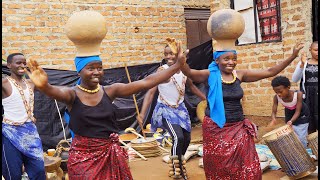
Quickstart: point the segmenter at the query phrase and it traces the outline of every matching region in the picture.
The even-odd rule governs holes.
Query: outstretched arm
[[[237,70],[237,74],[239,75],[241,81],[244,82],[252,82],[260,80],[266,78],[274,76],[279,73],[289,65],[298,55],[299,51],[303,48],[303,44],[300,43],[300,44],[295,45],[292,55],[289,58],[282,62],[266,70]]]
[[[210,72],[208,69],[200,70],[195,70],[190,68],[188,64],[185,64],[181,69],[183,73],[184,74],[194,82],[199,83],[201,83],[207,81],[209,76]]]
[[[177,61],[177,62],[168,68],[162,71],[152,74],[141,80],[135,81],[127,84],[121,83],[116,83],[111,85],[106,88],[106,90],[110,98],[113,99],[117,97],[125,97],[136,93],[142,90],[146,90],[166,81],[167,80],[179,70],[185,63],[188,50],[184,53],[183,52],[181,48],[181,44],[179,42],[178,47],[178,53],[176,57]]]
[[[303,50],[301,53],[301,59],[297,65],[294,72],[292,76],[292,80],[293,82],[297,82],[302,79],[304,66],[305,65],[307,57],[306,58],[306,54]]]
[[[25,69],[26,72],[37,89],[44,93],[48,96],[66,104],[69,105],[71,104],[74,98],[74,94],[72,89],[69,87],[58,86],[54,86],[49,84],[48,81],[47,73],[38,65],[37,61],[33,60],[28,61],[28,66],[31,72]]]
[[[143,124],[143,120],[144,120],[146,113],[153,100],[155,94],[157,90],[158,86],[156,86],[148,90],[144,98],[143,103],[139,116],[137,118],[140,123]]]
[[[197,96],[202,100],[206,100],[206,97],[204,93],[193,84],[192,80],[188,78],[187,81],[187,83],[186,83],[189,88],[190,88],[191,92]]]

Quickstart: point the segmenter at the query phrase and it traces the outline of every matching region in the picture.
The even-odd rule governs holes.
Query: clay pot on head
[[[84,57],[91,56],[100,55],[100,47],[101,43],[105,36],[107,32],[106,21],[104,17],[100,13],[93,11],[82,11],[78,12],[75,12],[68,20],[65,27],[66,34],[69,39],[74,43],[77,49],[76,57]]]
[[[245,23],[244,19],[240,13],[234,10],[230,9],[224,9],[216,11],[212,14],[211,15],[208,21],[207,26],[207,30],[209,34],[213,39],[217,41],[213,48],[215,50],[231,50],[235,49],[235,41],[241,36],[244,31],[245,27]]]

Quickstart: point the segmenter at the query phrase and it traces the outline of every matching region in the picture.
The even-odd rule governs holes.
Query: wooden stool
[[[53,179],[48,176],[48,173],[54,173],[57,175],[53,178],[57,180],[62,180],[63,175],[63,171],[60,167],[61,163],[61,159],[60,157],[44,156],[45,169],[46,173],[46,180]]]

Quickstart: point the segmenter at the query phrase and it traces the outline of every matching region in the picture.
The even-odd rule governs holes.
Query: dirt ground
[[[148,158],[147,162],[139,158],[135,159],[129,163],[130,167],[134,180],[172,180],[172,178],[169,178],[167,174],[169,169],[168,165],[162,161],[162,156],[157,156],[159,157]],[[205,180],[205,176],[203,168],[199,168],[199,161],[200,157],[197,156],[192,158],[188,161],[186,166],[188,174],[190,180]],[[258,134],[260,138],[261,136],[267,132],[273,130],[270,128],[266,128],[266,126],[270,121],[270,117],[255,117],[246,117],[259,126]],[[285,173],[280,170],[267,170],[263,172],[262,180],[267,180],[288,179]],[[202,134],[201,123],[195,127],[192,128],[192,142],[197,142],[202,140]],[[304,180],[313,180],[318,179],[318,175],[319,174],[315,173],[301,179]],[[278,122],[277,127],[283,125],[283,119],[279,118]]]

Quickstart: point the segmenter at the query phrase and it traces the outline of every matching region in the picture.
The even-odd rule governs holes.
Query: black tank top
[[[293,124],[294,125],[304,124],[309,122],[310,116],[310,112],[308,107],[306,103],[304,102],[302,102],[302,106],[300,114],[298,118]],[[287,123],[292,118],[296,111],[296,109],[291,110],[287,108],[285,108],[285,122]]]
[[[316,64],[307,64],[305,71],[305,76],[306,80],[305,81],[305,86],[318,86],[318,65]]]
[[[244,120],[243,109],[241,104],[241,100],[243,97],[244,92],[240,85],[241,81],[237,78],[235,82],[231,84],[222,84],[223,99],[225,112],[226,120],[227,123],[236,122]],[[205,114],[208,116],[210,116],[209,104],[207,107]]]
[[[98,138],[108,138],[111,133],[118,133],[119,129],[116,122],[115,107],[108,96],[104,90],[103,97],[99,103],[95,106],[88,106],[82,103],[76,94],[75,98],[74,103],[70,112],[70,123],[69,127],[75,134],[87,137]]]

